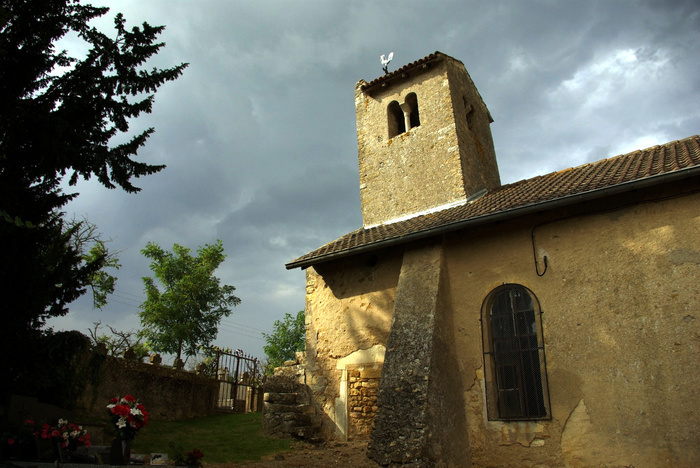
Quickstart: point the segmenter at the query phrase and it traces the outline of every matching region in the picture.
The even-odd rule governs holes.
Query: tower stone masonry
[[[491,189],[501,185],[490,128],[491,116],[462,62],[438,52],[368,83],[361,79],[355,86],[360,187],[364,227],[390,222],[419,213],[464,202],[484,189]]]

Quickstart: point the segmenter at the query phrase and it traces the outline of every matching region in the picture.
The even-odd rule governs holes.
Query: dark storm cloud
[[[153,114],[134,123],[134,131],[153,126],[157,131],[140,153],[141,160],[169,166],[161,173],[136,182],[144,190],[136,196],[105,190],[91,182],[77,187],[83,193],[69,208],[92,219],[123,254],[117,289],[121,295],[103,312],[90,311],[88,301],[82,301],[56,326],[86,329],[94,319],[125,328],[135,327],[142,288],[140,277],[151,273],[139,252],[149,240],[170,248],[175,241],[193,248],[222,238],[228,257],[217,273],[225,283],[234,284],[242,301],[217,343],[263,356],[261,340],[230,331],[233,323],[269,331],[275,319],[304,307],[304,272],[284,270],[284,263],[361,226],[355,130],[354,86],[358,79],[371,80],[381,75],[379,55],[395,51],[390,71],[439,50],[463,61],[496,121],[491,125],[503,182],[510,182],[698,133],[700,126],[700,9],[696,1],[411,1],[305,2],[297,1],[112,1],[112,14],[121,10],[132,25],[144,21],[168,26],[162,38],[167,44],[153,64],[163,67],[189,61],[185,75],[158,91]]]

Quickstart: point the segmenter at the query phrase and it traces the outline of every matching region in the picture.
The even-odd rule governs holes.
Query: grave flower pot
[[[109,459],[111,465],[128,465],[130,460],[131,454],[131,441],[115,438],[112,441]]]

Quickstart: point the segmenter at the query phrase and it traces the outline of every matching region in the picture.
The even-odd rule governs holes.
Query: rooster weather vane
[[[383,55],[380,56],[380,60],[382,67],[383,70],[385,74],[388,74],[388,65],[391,61],[393,58],[393,51],[388,54],[388,58]]]

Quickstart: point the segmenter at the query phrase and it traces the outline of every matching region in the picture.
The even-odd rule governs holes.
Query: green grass
[[[148,425],[139,432],[132,444],[132,453],[167,453],[172,463],[177,451],[188,452],[196,448],[204,453],[203,463],[228,463],[259,460],[263,456],[291,449],[289,440],[283,440],[266,437],[261,431],[261,413],[248,413],[244,414],[225,414],[195,419],[175,421],[159,421],[149,420]]]

